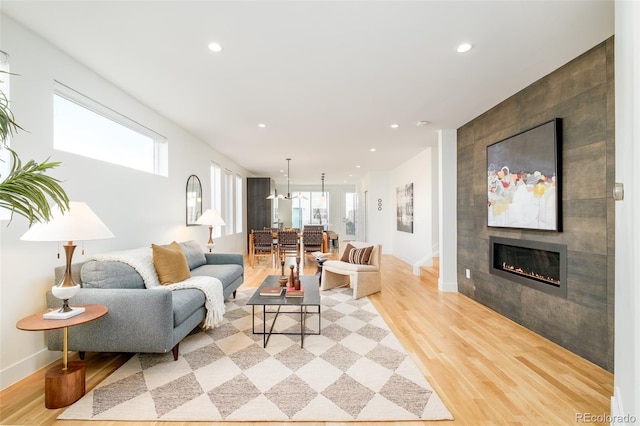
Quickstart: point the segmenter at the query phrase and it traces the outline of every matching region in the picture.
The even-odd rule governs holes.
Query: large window
[[[212,163],[211,168],[211,208],[215,210],[222,215],[221,204],[222,206],[222,182],[221,167],[215,163]],[[221,228],[216,225],[213,229],[213,237],[216,238],[221,236],[222,234]]]
[[[163,176],[168,176],[167,144],[165,139],[151,130],[66,86],[56,82],[53,98],[54,108],[54,148],[60,150]]]
[[[307,224],[328,225],[329,200],[328,193],[316,192],[302,192],[292,192],[292,223],[294,227],[302,229]]]
[[[9,105],[10,94],[9,93],[10,81],[9,59],[9,55],[0,50],[0,101],[4,105]],[[10,172],[10,165],[11,157],[8,151],[4,149],[0,149],[0,182],[4,180]],[[11,216],[10,211],[0,207],[0,220],[9,220]],[[10,145],[9,134],[6,141],[4,141],[8,146]]]
[[[237,234],[243,232],[243,179],[240,175],[236,175],[236,201],[235,205],[236,211],[236,228],[235,230]]]
[[[223,218],[226,224],[225,230],[225,235],[229,235],[233,234],[234,230],[234,185],[235,181],[233,172],[229,170],[225,170],[225,194],[224,213]]]

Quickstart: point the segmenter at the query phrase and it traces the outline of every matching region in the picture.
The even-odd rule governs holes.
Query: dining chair
[[[295,257],[299,256],[299,247],[298,232],[294,230],[279,230],[278,233],[278,246],[281,257]]]
[[[270,229],[264,230],[252,230],[253,238],[253,264],[254,268],[260,257],[271,257],[271,266],[274,267],[274,262],[275,254],[272,233]]]

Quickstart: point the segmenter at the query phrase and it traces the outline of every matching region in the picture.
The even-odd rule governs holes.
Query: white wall
[[[434,233],[438,226],[438,193],[433,189],[438,187],[438,160],[437,147],[433,146],[426,149],[409,160],[390,171],[371,173],[359,184],[358,192],[368,191],[367,241],[383,244],[383,252],[392,254],[413,266],[415,273],[417,267],[424,264],[430,264],[433,256],[437,254],[438,238]],[[397,231],[396,222],[396,188],[404,186],[412,182],[414,186],[414,226],[413,233]],[[378,199],[382,200],[382,210],[378,210]]]
[[[393,246],[392,233],[395,232],[395,209],[396,205],[395,196],[395,188],[392,184],[392,175],[391,171],[370,173],[359,183],[357,191],[359,193],[367,192],[366,221],[366,241],[372,243],[381,244],[383,253],[393,253]],[[378,199],[381,202],[382,208],[378,210]]]
[[[432,175],[431,171],[432,159],[432,148],[428,148],[395,169],[392,174],[392,189],[395,195],[396,188],[402,188],[407,184],[413,183],[414,198],[413,203],[413,233],[397,231],[394,220],[394,231],[392,235],[392,245],[395,256],[412,265],[422,264],[430,261],[433,255],[432,220],[432,198],[438,196],[432,192]]]
[[[637,265],[640,254],[640,227],[637,222],[640,215],[640,174],[637,169],[640,162],[640,61],[640,3],[628,1],[615,1],[615,97],[616,181],[624,184],[625,190],[624,200],[615,202],[616,217],[615,272],[615,343],[614,396],[612,400],[611,414],[618,417],[612,418],[612,424],[636,424],[640,417],[640,313],[638,309],[640,305],[640,270]]]
[[[61,179],[71,200],[85,201],[112,231],[117,238],[84,243],[87,256],[81,256],[80,249],[76,250],[74,261],[82,261],[92,254],[109,250],[126,249],[150,244],[195,239],[204,244],[208,238],[207,227],[185,227],[185,188],[188,175],[197,174],[203,185],[203,209],[210,208],[210,162],[213,161],[245,178],[248,172],[190,135],[7,17],[1,15],[1,48],[11,55],[11,71],[17,74],[11,78],[11,94],[13,111],[18,122],[26,131],[21,132],[12,140],[12,146],[24,160],[43,161],[48,157],[63,164],[51,174]],[[43,332],[18,331],[14,325],[20,318],[45,309],[45,294],[52,284],[53,268],[64,263],[64,259],[56,259],[57,245],[53,243],[23,242],[19,238],[28,228],[27,221],[17,216],[7,228],[7,222],[0,222],[0,342],[0,388],[4,388],[61,356],[61,352],[50,352],[46,349]],[[63,83],[166,136],[169,144],[169,177],[161,177],[54,150],[52,146],[53,113],[53,79]],[[245,234],[216,238],[216,251],[244,251]]]

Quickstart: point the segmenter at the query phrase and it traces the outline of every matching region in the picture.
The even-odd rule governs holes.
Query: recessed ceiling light
[[[467,52],[472,49],[472,45],[469,43],[462,43],[456,49],[458,53],[463,53]]]
[[[376,148],[372,148],[371,147],[370,152],[375,152],[376,150]]]
[[[258,127],[261,128],[265,128],[268,126],[266,125],[267,124],[262,123],[258,124]]]
[[[391,124],[390,127],[395,129],[396,128],[400,127],[399,126],[398,124],[394,123],[395,124]]]
[[[222,47],[219,43],[215,42],[211,42],[208,46],[209,49],[214,52],[220,52],[224,49]]]
[[[356,165],[356,168],[360,168],[361,166],[360,165]]]
[[[416,124],[417,127],[421,127],[426,126],[429,124],[429,121],[423,120],[419,121]]]

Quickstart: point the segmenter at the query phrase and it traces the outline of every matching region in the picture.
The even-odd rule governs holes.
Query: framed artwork
[[[493,227],[561,231],[561,119],[557,118],[513,136],[495,143],[487,147],[487,188],[488,226]]]
[[[397,187],[397,230],[404,232],[413,233],[413,182],[402,187]]]

